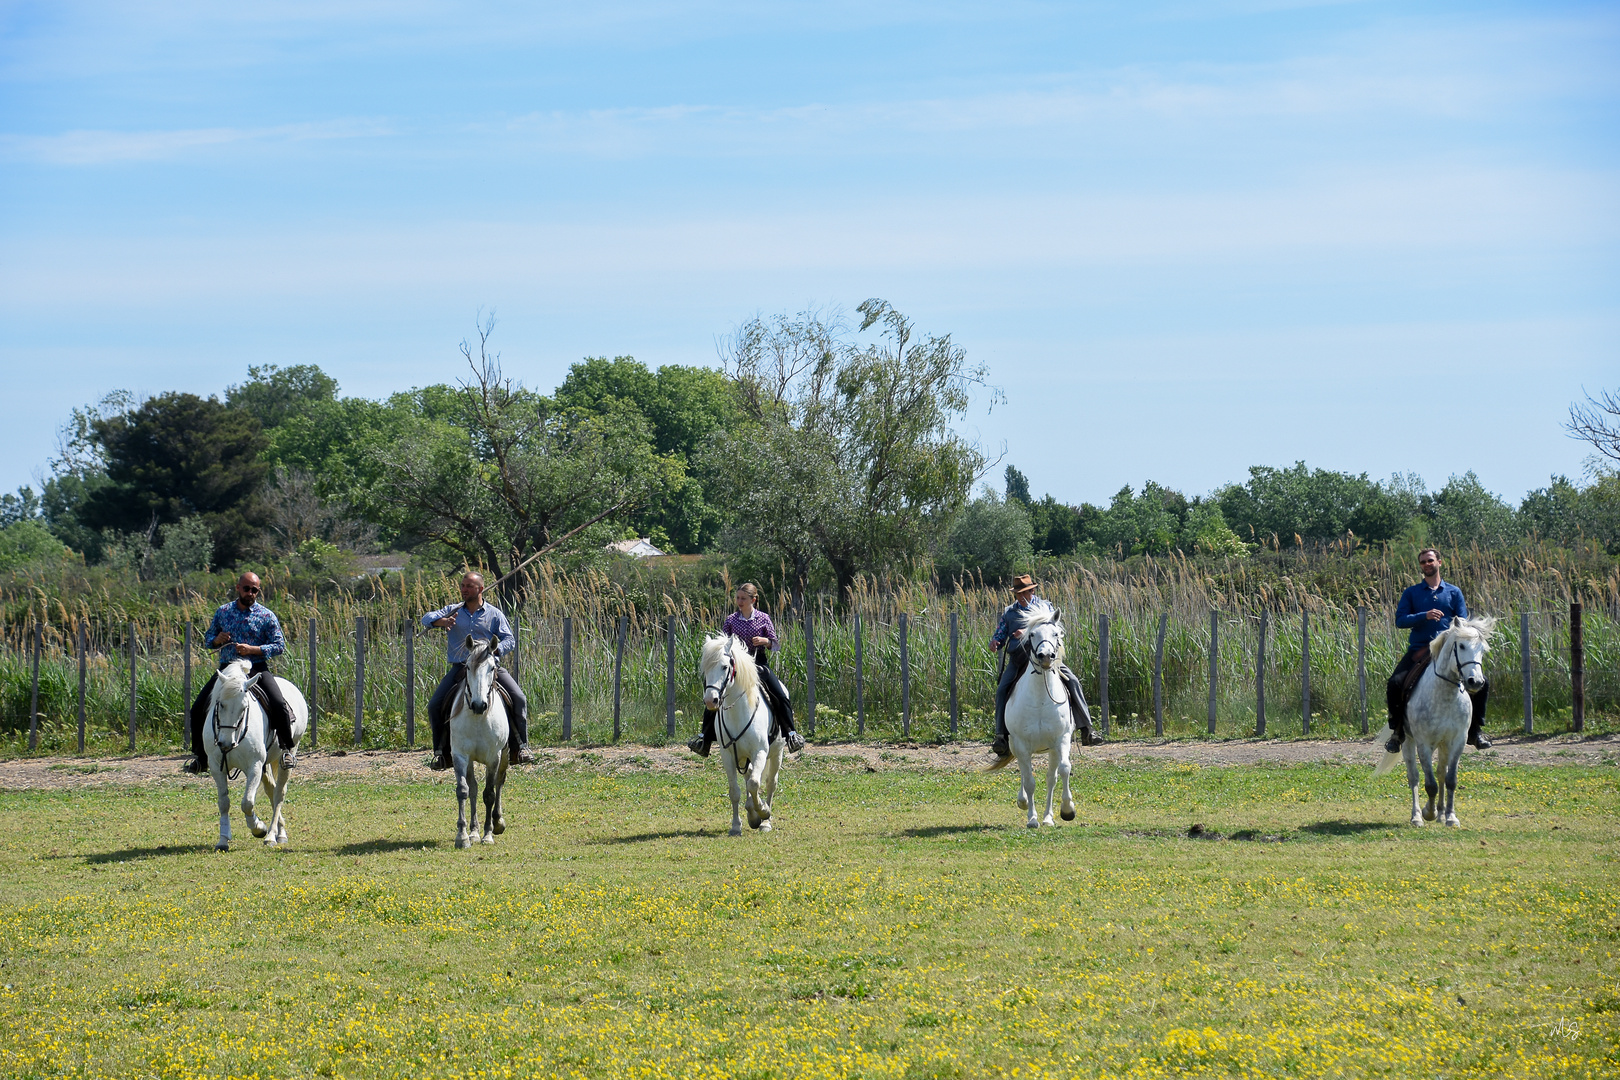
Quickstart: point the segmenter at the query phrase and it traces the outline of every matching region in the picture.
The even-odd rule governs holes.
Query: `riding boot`
[[[1392,734],[1385,744],[1386,753],[1399,753],[1405,736],[1404,730],[1405,722],[1405,701],[1404,678],[1392,678],[1387,686],[1386,701],[1389,719],[1388,724]]]
[[[1488,684],[1477,693],[1470,693],[1472,711],[1470,728],[1467,743],[1481,750],[1486,750],[1492,748],[1492,743],[1482,730],[1488,693]]]
[[[706,757],[710,755],[712,745],[716,740],[716,710],[705,709],[700,734],[687,742],[688,749],[702,757]]]
[[[1009,654],[996,689],[995,706],[995,727],[991,751],[999,758],[1010,757],[1010,747],[1005,718],[1006,705],[1012,687],[1023,673],[1025,663],[1020,663],[1021,653],[1014,652]]]
[[[791,752],[800,752],[805,746],[804,737],[796,731],[791,700],[784,685],[769,666],[761,664],[758,669],[761,676],[762,687],[766,690],[768,703],[787,743],[787,749]]]

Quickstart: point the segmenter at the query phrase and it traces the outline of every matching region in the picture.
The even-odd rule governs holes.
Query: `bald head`
[[[236,581],[237,603],[244,608],[249,608],[256,602],[261,592],[261,581],[257,574],[250,572],[243,572]]]
[[[460,582],[460,591],[463,603],[468,606],[475,609],[482,604],[482,596],[485,587],[483,575],[474,571],[470,571],[464,574]]]

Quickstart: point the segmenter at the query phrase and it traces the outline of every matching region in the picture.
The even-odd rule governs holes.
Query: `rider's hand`
[[[1427,612],[1426,617],[1432,621],[1438,621],[1446,618],[1445,613],[1437,609],[1432,609]]]
[[[452,617],[445,617],[434,621],[431,625],[437,628],[452,628],[455,624],[455,619]]]
[[[768,646],[770,640],[767,636],[756,636],[751,639],[751,646],[760,647]]]
[[[261,647],[243,643],[237,643],[234,648],[239,656],[254,656],[260,654],[262,651]]]
[[[1011,637],[1015,639],[1020,637],[1024,635],[1024,630],[1020,629],[1011,632]]]
[[[230,642],[231,637],[228,631],[221,631],[213,640],[213,646],[218,647]]]

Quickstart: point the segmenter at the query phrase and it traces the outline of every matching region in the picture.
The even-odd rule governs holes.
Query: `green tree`
[[[1369,541],[1386,540],[1400,534],[1420,509],[1417,498],[1409,485],[1399,480],[1383,486],[1369,479],[1365,473],[1357,476],[1320,469],[1308,470],[1302,460],[1290,468],[1251,466],[1247,483],[1227,485],[1213,493],[1227,523],[1239,534],[1259,540],[1273,536],[1285,544],[1297,536],[1303,541],[1338,540],[1350,532]]]
[[[1031,493],[1027,477],[1014,466],[1009,464],[1005,467],[1004,476],[1006,498],[1020,503],[1027,507],[1031,505],[1032,501]]]
[[[473,374],[450,402],[437,393],[423,396],[399,438],[367,449],[378,479],[363,495],[364,510],[405,537],[440,544],[471,564],[484,566],[496,579],[541,555],[601,545],[607,527],[620,521],[653,496],[683,480],[680,460],[655,453],[642,418],[628,409],[596,415],[566,409],[502,376],[498,355],[487,350],[493,319],[480,326],[477,356],[468,342],[461,345]]]
[[[300,364],[284,368],[275,365],[249,366],[247,382],[228,387],[225,400],[228,406],[253,416],[266,431],[282,424],[290,417],[304,413],[311,409],[337,400],[338,383],[315,365]]]
[[[1030,515],[1024,504],[1016,498],[1002,498],[992,491],[987,491],[979,497],[968,502],[954,520],[936,562],[936,568],[944,580],[964,579],[976,575],[991,583],[1005,583],[1019,570],[1028,566],[1032,555]]]
[[[865,343],[844,339],[842,321],[815,313],[750,320],[731,340],[726,362],[750,425],[717,433],[708,461],[735,481],[740,528],[790,566],[795,597],[803,596],[814,559],[824,560],[842,597],[859,574],[909,569],[938,544],[984,466],[984,455],[950,426],[967,408],[971,388],[984,382],[985,368],[969,364],[964,351],[946,336],[919,336],[912,323],[882,299],[860,304],[860,333],[878,327],[878,340]]]
[[[705,476],[692,466],[712,433],[740,418],[732,388],[724,374],[713,369],[667,365],[654,372],[631,357],[590,357],[574,365],[554,396],[561,407],[604,416],[630,407],[647,422],[657,454],[678,457],[687,471],[682,484],[656,496],[630,520],[637,532],[683,553],[696,553],[712,547],[725,520],[725,512],[710,495]]]
[[[1476,544],[1481,547],[1498,547],[1516,542],[1521,535],[1513,508],[1485,488],[1472,470],[1460,477],[1452,476],[1446,485],[1434,495],[1432,516],[1434,534],[1445,543],[1456,545]]]
[[[106,459],[106,483],[94,489],[76,513],[80,521],[91,528],[154,536],[158,527],[200,514],[210,530],[215,558],[227,566],[262,549],[263,509],[256,498],[270,468],[259,456],[267,443],[255,418],[224,406],[217,398],[171,392],[150,399],[130,411],[94,420],[91,430]]]

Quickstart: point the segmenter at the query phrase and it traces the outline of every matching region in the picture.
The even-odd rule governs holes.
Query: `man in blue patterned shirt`
[[[509,655],[518,645],[509,622],[501,610],[483,601],[484,579],[478,572],[467,572],[459,583],[462,601],[421,616],[423,627],[451,630],[447,657],[450,667],[430,699],[429,716],[435,755],[431,768],[438,770],[451,768],[449,709],[455,689],[466,676],[466,641],[469,636],[477,640],[497,640],[497,655]],[[496,667],[496,680],[512,704],[509,726],[510,761],[515,764],[531,764],[534,759],[527,746],[527,700],[515,678],[504,667]]]
[[[262,584],[256,574],[245,572],[236,583],[237,600],[217,608],[206,636],[209,646],[218,649],[218,666],[244,659],[251,661],[251,672],[264,674],[257,684],[266,700],[268,717],[283,750],[283,763],[288,769],[296,766],[296,745],[292,737],[290,717],[285,700],[275,677],[269,673],[268,660],[285,652],[284,639],[276,616],[258,601]],[[191,737],[195,758],[185,769],[192,773],[206,773],[208,767],[202,737],[217,673],[207,681],[190,709]]]

